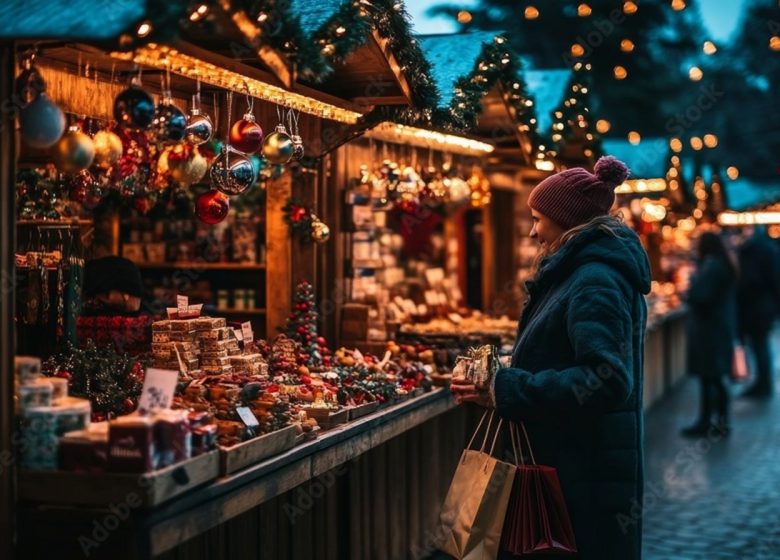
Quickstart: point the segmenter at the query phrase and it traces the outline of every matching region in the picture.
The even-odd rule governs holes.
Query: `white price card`
[[[146,372],[138,409],[142,413],[147,413],[162,409],[168,409],[172,402],[179,374],[178,371],[153,368],[148,368]]]
[[[177,295],[176,299],[177,303],[177,309],[179,313],[187,312],[189,305],[188,298],[187,296]]]
[[[241,329],[243,337],[244,342],[253,342],[253,333],[252,329],[251,322],[248,321],[241,324]]]
[[[243,334],[241,329],[237,328],[233,328],[233,333],[235,337],[239,342],[243,342]]]
[[[251,410],[247,407],[237,407],[236,412],[247,427],[255,427],[259,425],[259,422],[256,417]]]

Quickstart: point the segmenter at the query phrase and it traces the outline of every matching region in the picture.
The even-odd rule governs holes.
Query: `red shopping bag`
[[[515,426],[509,425],[512,443],[518,465],[508,507],[502,535],[502,550],[520,558],[550,555],[564,556],[569,555],[574,556],[577,552],[573,528],[567,510],[557,473],[553,467],[536,464],[527,434],[522,423],[520,427],[524,435],[531,463],[527,464],[523,456],[518,431]],[[518,449],[520,453],[518,462]]]
[[[746,382],[749,377],[749,373],[746,355],[744,346],[740,344],[736,344],[734,348],[732,368],[732,379],[737,382]]]

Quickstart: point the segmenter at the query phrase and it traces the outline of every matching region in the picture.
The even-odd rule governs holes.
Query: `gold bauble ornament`
[[[94,164],[103,169],[108,169],[119,160],[123,153],[123,147],[121,139],[114,132],[107,130],[101,130],[94,135],[93,140],[95,151]]]
[[[316,216],[317,215],[312,214],[311,233],[311,238],[317,243],[324,243],[328,241],[330,237],[330,228]]]
[[[75,174],[91,166],[95,156],[95,146],[92,138],[85,134],[76,126],[72,126],[68,130],[57,143],[54,148],[53,158],[56,166],[62,172]]]

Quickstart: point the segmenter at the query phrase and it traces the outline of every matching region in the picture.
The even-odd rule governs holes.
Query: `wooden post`
[[[13,457],[14,410],[13,401],[14,382],[13,359],[15,346],[14,307],[15,266],[14,261],[15,235],[15,203],[14,196],[15,174],[15,145],[14,112],[5,106],[0,114],[0,277],[0,558],[14,558],[15,531],[15,508],[14,481],[15,473]],[[0,42],[0,98],[10,100],[13,95],[14,67],[14,51],[12,42]]]
[[[290,172],[285,172],[279,177],[268,181],[267,186],[266,219],[267,228],[266,235],[267,258],[266,273],[266,306],[267,310],[266,335],[269,340],[273,339],[279,328],[283,326],[291,308],[291,286],[292,280],[291,241],[288,226],[285,221],[283,209],[292,192],[292,178]]]

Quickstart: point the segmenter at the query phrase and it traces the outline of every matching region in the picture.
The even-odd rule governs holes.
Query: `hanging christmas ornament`
[[[53,157],[55,164],[60,171],[67,173],[76,173],[89,167],[93,162],[95,155],[95,146],[93,140],[75,125],[70,127],[57,144],[54,150]]]
[[[61,109],[44,93],[40,93],[34,100],[21,109],[19,116],[22,139],[28,146],[39,149],[50,148],[59,140],[65,130],[66,122],[65,116]]]
[[[413,167],[407,166],[402,171],[400,180],[397,184],[395,190],[399,194],[401,199],[405,202],[418,202],[420,193],[424,185],[419,175]]]
[[[229,134],[229,143],[236,149],[248,155],[258,152],[263,146],[263,130],[257,122],[253,113],[253,98],[247,96],[247,111],[240,120],[234,123],[231,128]]]
[[[214,131],[214,126],[210,117],[202,112],[201,107],[201,84],[199,76],[197,82],[197,92],[193,97],[193,105],[188,118],[185,130],[185,140],[192,145],[197,146],[207,142],[211,139]]]
[[[148,214],[151,209],[153,205],[151,199],[145,195],[136,196],[133,200],[133,207],[139,214],[144,215]]]
[[[95,180],[89,171],[83,170],[73,177],[69,183],[69,187],[68,198],[72,201],[82,204],[86,201],[91,188],[95,185]]]
[[[251,187],[256,179],[254,168],[248,157],[234,149],[227,144],[220,154],[212,163],[209,174],[212,186],[225,194],[233,196],[241,194]]]
[[[187,125],[187,118],[181,110],[172,103],[172,100],[167,99],[158,106],[154,117],[152,123],[151,131],[154,138],[157,142],[164,144],[170,144],[178,142],[184,138]]]
[[[292,159],[299,161],[303,158],[305,151],[302,138],[299,134],[299,123],[298,125],[299,114],[295,114],[291,109],[288,114],[290,121],[290,128],[293,133],[291,136],[293,147]]]
[[[33,64],[34,56],[26,56],[22,63],[22,70],[15,80],[15,91],[17,102],[23,107],[36,100],[40,94],[46,91],[46,85],[44,80],[37,68]]]
[[[153,99],[147,92],[140,87],[140,73],[138,78],[134,79],[130,87],[118,94],[114,102],[114,119],[122,126],[134,129],[146,129],[152,122],[155,116],[155,107]]]
[[[199,181],[204,177],[208,167],[208,163],[205,158],[201,155],[198,149],[186,144],[179,144],[165,150],[161,156],[160,160],[163,160],[164,155],[166,169],[162,171],[170,174],[171,178],[178,183],[187,186]],[[162,169],[158,161],[158,172]]]
[[[95,133],[93,139],[95,150],[95,155],[94,164],[103,169],[107,169],[114,165],[122,155],[123,151],[123,146],[122,141],[118,135],[109,130],[102,130]]]
[[[228,215],[230,203],[229,197],[216,190],[211,190],[198,196],[196,200],[196,216],[204,223],[210,225],[214,225],[224,220]]]
[[[457,176],[455,177],[443,179],[448,190],[450,199],[452,202],[457,203],[464,201],[470,196],[470,191],[468,183],[464,180]]]
[[[263,155],[271,164],[285,164],[289,162],[292,157],[294,150],[292,139],[288,133],[286,128],[282,121],[280,109],[277,106],[277,112],[280,122],[273,133],[269,134],[264,140],[262,150]]]
[[[316,216],[317,215],[312,214],[311,231],[311,237],[315,242],[319,243],[323,243],[327,242],[330,237],[330,231],[329,227]]]
[[[83,204],[85,208],[90,209],[95,208],[101,201],[105,193],[98,183],[93,183],[93,185],[88,188],[87,196]]]
[[[490,183],[480,168],[474,166],[472,173],[467,182],[470,191],[469,196],[471,206],[477,208],[488,206],[491,200]]]

